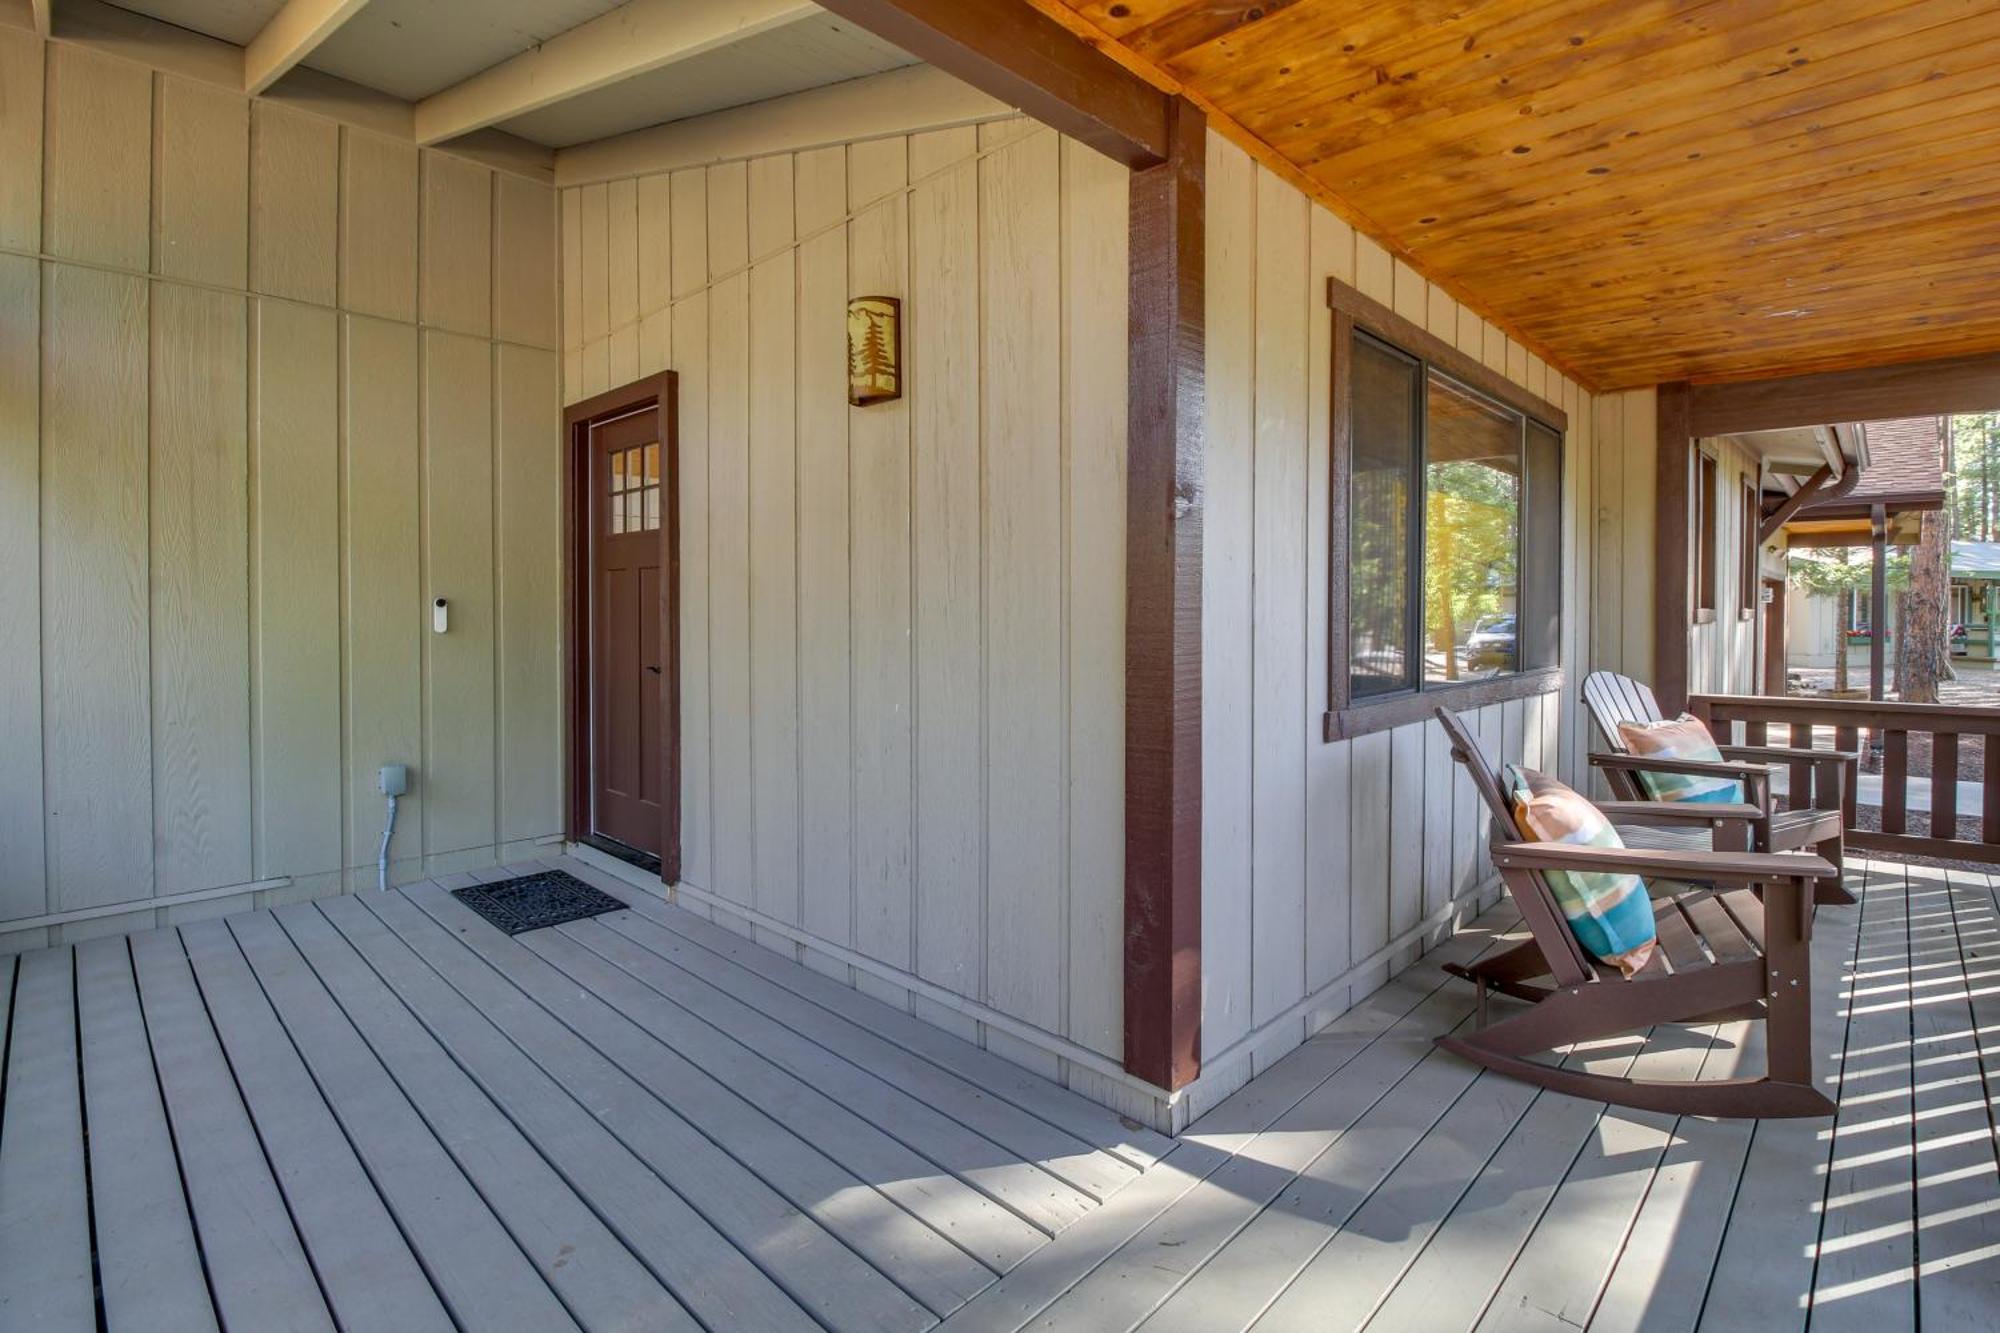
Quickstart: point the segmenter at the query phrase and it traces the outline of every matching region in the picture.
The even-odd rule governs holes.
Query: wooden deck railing
[[[1689,710],[1704,720],[1722,743],[1787,745],[1863,752],[1862,770],[1881,775],[1880,831],[1856,828],[1857,782],[1852,776],[1842,799],[1849,848],[2000,863],[2000,742],[2000,708],[1768,696],[1697,695],[1690,698]],[[1909,807],[1909,738],[1912,732],[1931,737],[1929,810],[1912,812]],[[1960,810],[1959,775],[1962,737],[1979,737],[1983,756],[1980,810]],[[1810,764],[1791,763],[1786,798],[1796,808],[1809,801]],[[1960,814],[1979,816],[1976,836],[1960,837]],[[1870,759],[1869,748],[1879,746],[1879,769]],[[1732,741],[1740,725],[1741,740]]]

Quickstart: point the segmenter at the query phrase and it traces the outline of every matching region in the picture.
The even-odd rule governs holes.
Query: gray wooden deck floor
[[[2000,921],[1989,876],[1876,863],[1851,872],[1866,887],[1860,907],[1820,911],[1815,928],[1816,1040],[1826,1084],[1839,1098],[1837,1121],[1718,1121],[1629,1112],[1523,1086],[1435,1050],[1431,1038],[1471,1020],[1472,988],[1442,976],[1440,963],[1475,956],[1516,920],[1505,903],[1207,1114],[1146,1177],[1019,1266],[946,1324],[946,1329],[1231,1330],[1785,1330],[1970,1330],[2000,1327],[2000,1180],[1994,1119],[2000,1100]],[[1761,1025],[1670,1028],[1572,1051],[1567,1058],[1594,1070],[1654,1077],[1715,1077],[1761,1069]]]
[[[128,1329],[904,1329],[1275,1330],[1989,1328],[1999,1310],[2000,911],[1988,876],[1877,864],[1856,867],[1863,904],[1818,915],[1819,1049],[1839,1119],[1751,1124],[1624,1112],[1487,1075],[1433,1048],[1431,1037],[1470,1020],[1470,989],[1439,972],[1515,928],[1505,905],[1422,961],[1168,1144],[986,1053],[650,898],[626,912],[509,940],[464,911],[441,885],[281,909],[0,960],[6,1082],[0,1106],[0,1329],[92,1329]],[[1713,1078],[1759,1065],[1757,1029],[1733,1023],[1594,1044],[1567,1057],[1596,1070]],[[566,862],[629,901],[629,889]]]
[[[1008,1063],[571,861],[557,863],[633,903],[632,910],[510,939],[468,912],[440,882],[384,895],[336,899],[0,959],[0,1030],[7,1038],[0,1116],[0,1330],[83,1330],[110,1330],[789,1329],[921,1330],[935,1325],[1145,1176],[1174,1145]]]

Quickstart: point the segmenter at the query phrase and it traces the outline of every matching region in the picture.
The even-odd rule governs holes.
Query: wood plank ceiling
[[[1989,0],[1263,0],[1030,0],[1168,87],[1180,86],[1310,177],[1358,224],[1597,388],[1835,368],[2000,350],[2000,6]]]

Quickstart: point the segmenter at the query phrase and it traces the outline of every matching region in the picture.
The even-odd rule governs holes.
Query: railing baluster
[[[1850,829],[1855,826],[1855,813],[1858,807],[1858,765],[1847,765],[1844,772],[1841,802],[1845,827]],[[1838,726],[1835,731],[1836,749],[1851,753],[1859,751],[1860,739],[1859,729],[1853,726]]]
[[[1813,805],[1813,772],[1810,763],[1795,760],[1790,765],[1788,785],[1788,808],[1795,810],[1807,809]],[[1807,749],[1813,747],[1813,729],[1811,724],[1794,722],[1787,727],[1788,743],[1793,748]]]
[[[1953,840],[1957,833],[1957,794],[1958,738],[1957,733],[1940,732],[1932,734],[1932,757],[1930,807],[1930,834],[1933,839]]]
[[[1905,816],[1907,805],[1907,735],[1905,731],[1892,729],[1884,732],[1883,789],[1881,819],[1883,833],[1902,835],[1905,831]]]
[[[1746,719],[1744,724],[1745,728],[1745,745],[1760,746],[1767,744],[1767,722],[1761,719]]]
[[[2000,735],[1989,733],[1982,736],[1981,742],[1984,753],[1983,764],[1983,841],[1990,844],[2000,844]]]

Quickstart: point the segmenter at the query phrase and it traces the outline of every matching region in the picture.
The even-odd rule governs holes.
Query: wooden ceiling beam
[[[2000,352],[1981,355],[1904,363],[1869,368],[1755,380],[1697,384],[1691,390],[1689,414],[1692,434],[1699,437],[1824,424],[2000,410]]]
[[[366,0],[291,0],[268,21],[244,51],[244,91],[253,95],[264,92],[315,50],[365,5]]]
[[[1017,0],[822,0],[823,7],[1136,171],[1166,162],[1171,154],[1169,96],[1044,15]]]
[[[817,15],[821,7],[803,0],[634,0],[416,103],[415,132],[419,144],[436,144]]]

